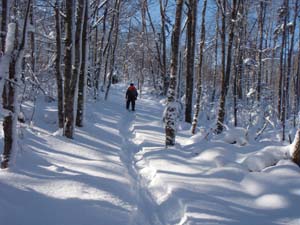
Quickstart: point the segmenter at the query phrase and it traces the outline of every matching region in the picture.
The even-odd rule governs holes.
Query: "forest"
[[[136,121],[129,116],[127,121],[138,123],[138,116],[145,116],[145,121],[160,111],[160,132],[155,134],[156,128],[149,128],[149,134],[141,133],[138,140],[144,140],[144,144],[136,145],[132,138],[120,129],[124,149],[137,148],[148,148],[142,158],[152,154],[150,150],[157,147],[156,138],[163,141],[160,147],[165,149],[188,148],[201,137],[200,149],[214,146],[216,140],[221,140],[232,146],[245,146],[250,149],[250,145],[268,147],[276,142],[276,149],[285,149],[290,145],[289,156],[275,153],[261,153],[241,158],[249,171],[262,171],[267,167],[276,165],[280,160],[288,158],[291,163],[300,167],[300,0],[295,0],[120,0],[0,0],[0,62],[1,122],[3,129],[0,135],[1,171],[16,167],[20,169],[23,163],[17,165],[22,159],[24,140],[30,141],[25,132],[38,130],[36,121],[42,116],[41,108],[48,104],[55,108],[51,116],[51,132],[57,131],[66,142],[75,143],[84,129],[90,129],[92,105],[97,105],[104,118],[110,114],[105,109],[110,109],[112,114],[119,112],[118,103],[113,107],[112,102],[121,99],[120,94],[131,83],[135,84],[139,94],[137,104]],[[156,219],[148,218],[148,224],[199,224],[195,222],[178,223],[183,217]],[[128,158],[120,156],[125,164],[143,152],[133,150]],[[157,109],[146,98],[154,99],[164,110]],[[130,122],[121,121],[130,133]],[[109,136],[98,137],[109,144]],[[143,107],[139,114],[139,103],[150,104]],[[193,154],[205,156],[201,152],[192,150]],[[103,120],[99,127],[110,126]],[[130,176],[139,176],[134,172],[129,170]],[[300,220],[293,220],[296,225]]]
[[[250,129],[258,129],[256,139],[268,125],[281,130],[281,141],[292,140],[292,131],[298,126],[300,69],[300,30],[296,28],[299,21],[299,4],[298,0],[271,1],[245,0],[225,1],[170,1],[166,0],[114,1],[87,0],[69,1],[16,1],[3,0],[1,6],[1,50],[2,54],[1,75],[2,108],[9,111],[4,114],[5,143],[3,158],[7,158],[14,142],[13,133],[19,113],[20,98],[34,100],[36,93],[41,93],[58,102],[58,128],[64,128],[63,134],[69,138],[73,138],[74,126],[83,126],[84,101],[89,91],[89,97],[97,99],[102,91],[107,99],[112,81],[125,83],[136,79],[141,94],[145,84],[151,86],[156,94],[166,96],[168,103],[166,114],[166,145],[175,145],[176,121],[182,113],[185,122],[191,123],[193,135],[198,124],[199,114],[204,114],[203,119],[217,121],[213,133],[221,133],[225,125],[238,126]]]

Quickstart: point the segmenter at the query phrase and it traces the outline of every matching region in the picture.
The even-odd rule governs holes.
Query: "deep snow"
[[[21,129],[18,153],[16,163],[8,170],[0,170],[0,224],[15,225],[140,225],[194,224],[209,225],[215,224],[228,225],[240,224],[245,225],[272,225],[279,224],[300,225],[299,205],[300,197],[300,168],[288,160],[289,146],[282,146],[280,142],[267,136],[259,142],[244,140],[240,129],[227,131],[222,135],[212,137],[207,140],[207,133],[203,126],[195,136],[190,137],[189,126],[183,123],[179,127],[176,146],[166,149],[164,145],[165,138],[162,117],[164,107],[155,97],[145,94],[136,103],[136,112],[126,111],[125,106],[125,87],[120,85],[113,86],[108,101],[91,102],[87,104],[87,116],[84,128],[76,129],[74,141],[61,136],[56,130],[56,103],[47,103],[40,99],[35,114],[33,125],[24,125]],[[32,107],[28,102],[24,107],[28,116]]]

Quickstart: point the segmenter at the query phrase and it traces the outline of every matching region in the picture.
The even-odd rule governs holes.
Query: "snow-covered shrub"
[[[225,130],[224,133],[224,140],[226,143],[233,144],[237,144],[241,146],[243,146],[247,144],[248,142],[247,130],[241,127],[235,127],[233,128],[227,128],[226,132]]]
[[[289,149],[285,146],[268,146],[259,151],[256,152],[248,156],[242,163],[245,167],[246,166],[249,171],[257,172],[262,170],[267,167],[276,165],[279,161],[283,159],[287,159],[288,157],[287,150]]]

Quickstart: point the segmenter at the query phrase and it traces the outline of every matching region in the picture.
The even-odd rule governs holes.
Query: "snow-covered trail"
[[[22,141],[22,148],[17,158],[16,166],[12,169],[0,172],[0,219],[4,224],[15,225],[92,225],[96,224],[105,225],[163,225],[156,210],[156,205],[143,185],[135,168],[134,157],[135,153],[139,151],[139,146],[132,142],[136,118],[143,118],[149,113],[145,107],[142,111],[141,105],[137,104],[137,113],[128,112],[125,108],[124,93],[119,90],[112,93],[108,101],[92,102],[88,104],[86,115],[87,119],[84,127],[76,130],[74,139],[70,140],[54,133],[56,126],[53,122],[56,116],[56,105],[43,105],[36,114],[36,122],[34,127],[23,129],[24,137]]]
[[[164,224],[157,210],[157,206],[155,202],[152,198],[147,188],[144,184],[136,168],[135,161],[135,154],[141,150],[141,146],[140,146],[132,141],[135,137],[135,132],[136,122],[138,119],[147,117],[148,114],[151,114],[151,110],[146,106],[151,104],[151,100],[138,99],[136,107],[138,109],[134,112],[125,110],[125,99],[123,105],[122,102],[124,94],[121,92],[116,92],[113,97],[109,101],[113,102],[114,108],[111,110],[116,111],[123,112],[122,116],[118,122],[119,133],[122,138],[122,145],[120,155],[122,161],[127,168],[127,171],[133,192],[136,203],[136,207],[132,214],[132,220],[130,224],[141,225],[162,225]]]
[[[40,103],[36,111],[35,126],[22,129],[24,138],[20,140],[20,149],[15,167],[9,170],[0,171],[0,224],[19,225],[169,225],[210,225],[214,224],[229,225],[286,225],[300,225],[298,206],[300,194],[299,167],[288,161],[283,161],[278,165],[268,168],[261,172],[250,173],[240,162],[246,155],[261,148],[258,143],[241,146],[225,143],[220,137],[207,141],[202,139],[201,132],[191,138],[188,125],[182,123],[176,138],[176,146],[166,149],[164,145],[164,133],[162,121],[163,106],[155,99],[151,99],[151,94],[136,101],[136,113],[125,110],[125,86],[114,85],[107,101],[89,102],[87,106],[85,127],[76,130],[75,137],[71,140],[56,134],[56,103]]]

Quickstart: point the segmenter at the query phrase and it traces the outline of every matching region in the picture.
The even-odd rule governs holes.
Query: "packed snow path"
[[[128,173],[131,179],[131,184],[135,194],[136,200],[136,210],[133,214],[133,224],[140,225],[138,224],[151,225],[161,225],[162,223],[157,212],[157,207],[146,187],[144,186],[139,174],[136,168],[134,156],[139,150],[138,146],[132,142],[132,138],[134,135],[134,122],[136,117],[141,115],[137,112],[127,111],[124,116],[121,120],[119,124],[119,128],[120,134],[122,138],[122,145],[121,158],[125,165],[127,165]]]

